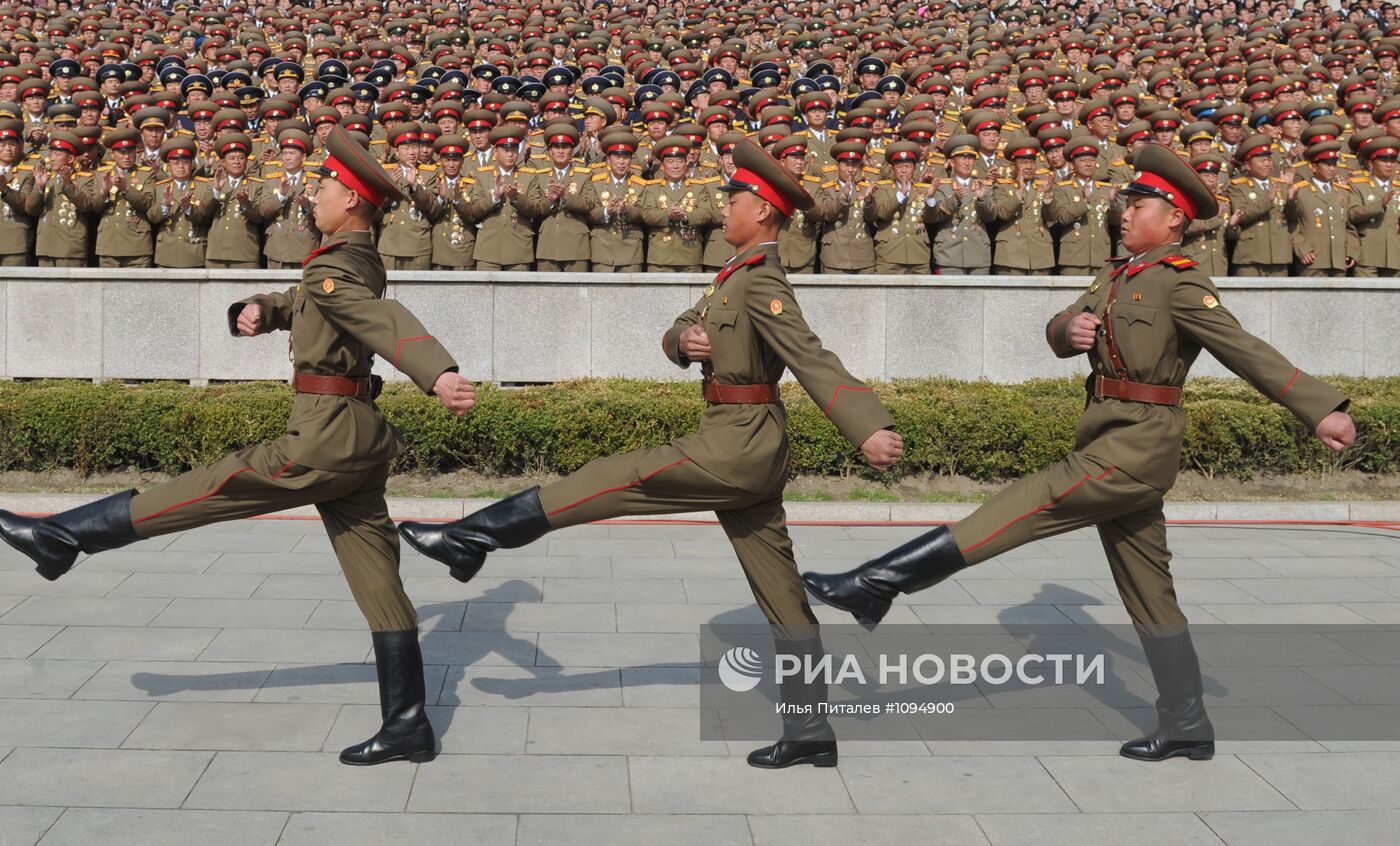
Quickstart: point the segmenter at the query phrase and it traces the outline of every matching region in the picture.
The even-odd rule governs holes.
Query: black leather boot
[[[46,518],[28,518],[0,509],[0,538],[35,561],[37,572],[47,580],[54,581],[73,567],[79,552],[90,554],[122,547],[141,539],[134,529],[131,514],[131,501],[136,492],[134,488]]]
[[[462,582],[468,582],[482,568],[487,554],[499,548],[517,548],[532,542],[552,530],[540,501],[538,487],[533,487],[480,510],[456,522],[445,524],[407,522],[399,524],[398,531],[409,544],[423,554],[449,566],[452,577]]]
[[[374,646],[383,724],[378,733],[367,741],[341,751],[340,762],[350,765],[371,765],[398,760],[420,763],[432,760],[435,755],[435,734],[425,712],[425,688],[423,664],[417,629],[372,633]]]
[[[848,611],[867,629],[874,627],[888,611],[892,600],[900,593],[911,593],[933,586],[968,566],[948,527],[941,526],[853,570],[840,574],[803,573],[803,580],[809,592],[823,603]]]
[[[748,764],[757,768],[774,769],[807,763],[817,767],[835,767],[838,762],[837,744],[833,731],[818,704],[827,702],[827,688],[824,682],[805,683],[802,673],[782,679],[780,686],[780,701],[789,708],[782,714],[783,730],[781,739],[774,744],[752,751],[747,758]],[[791,641],[777,641],[777,652],[816,658],[824,654],[819,636]]]
[[[1194,760],[1208,760],[1214,756],[1214,731],[1203,704],[1203,688],[1198,659],[1188,629],[1168,634],[1150,633],[1139,627],[1138,633],[1159,694],[1156,704],[1160,726],[1151,735],[1122,744],[1119,754],[1132,759],[1155,762],[1181,756]]]

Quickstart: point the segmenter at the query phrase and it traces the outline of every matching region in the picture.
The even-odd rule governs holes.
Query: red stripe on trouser
[[[199,502],[217,495],[224,489],[231,480],[242,473],[253,472],[253,468],[243,468],[229,475],[214,491],[199,497],[174,505],[155,513],[134,521],[133,525],[138,525],[147,521],[171,512],[180,508]],[[269,479],[276,480],[293,466],[294,462],[288,462],[284,467]]]
[[[988,543],[1015,524],[1021,521],[1051,507],[1056,504],[1090,479],[1101,480],[1114,470],[1114,467],[1110,467],[1101,474],[1097,476],[1086,475],[1068,489],[1056,496],[1049,502],[1010,521],[983,540],[963,550],[964,555],[972,552]]]
[[[604,490],[583,498],[575,502],[552,511],[546,515],[551,517],[578,506],[604,495],[635,487],[649,480],[664,471],[681,464],[691,461],[691,458],[683,458],[664,466],[632,483]]]

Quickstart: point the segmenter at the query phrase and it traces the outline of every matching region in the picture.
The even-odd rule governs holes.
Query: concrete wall
[[[5,269],[0,277],[0,378],[170,379],[196,382],[288,378],[288,337],[280,333],[253,339],[233,339],[226,330],[228,304],[260,291],[283,290],[299,281],[298,273],[283,271]],[[679,313],[696,301],[710,278],[696,275],[600,274],[573,277],[539,274],[392,273],[388,296],[401,300],[449,348],[472,379],[502,383],[543,382],[589,376],[695,379],[699,373],[679,371],[661,355],[658,339]],[[1052,314],[1072,302],[1089,280],[1073,278],[811,276],[794,278],[800,302],[812,327],[860,378],[877,379],[939,375],[1006,382],[1084,372],[1084,359],[1058,360],[1043,343],[1043,325]],[[1278,347],[1301,368],[1316,374],[1400,375],[1400,337],[1393,325],[1400,308],[1400,280],[1343,279],[1219,279],[1223,301],[1249,330]],[[1229,375],[1214,359],[1204,356],[1193,372],[1198,375]],[[382,361],[376,366],[387,379],[396,377]]]

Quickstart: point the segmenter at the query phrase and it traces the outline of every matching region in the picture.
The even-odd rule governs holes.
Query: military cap
[[[581,135],[571,121],[560,120],[551,123],[544,127],[543,134],[546,144],[551,146],[566,143],[572,146],[576,146]]]
[[[292,102],[278,98],[263,101],[259,108],[259,115],[263,117],[284,119],[297,113],[299,107]]]
[[[1243,124],[1249,115],[1248,109],[1241,105],[1227,106],[1216,111],[1212,116],[1212,120],[1218,126]]]
[[[600,97],[591,97],[585,103],[583,116],[596,115],[604,118],[605,122],[611,123],[617,119],[617,111],[612,103]]]
[[[55,103],[47,107],[45,114],[48,119],[56,125],[63,125],[76,123],[81,112],[81,108],[72,103],[63,104]]]
[[[488,109],[470,109],[463,114],[463,121],[468,131],[481,130],[488,130],[497,125],[498,118],[496,113]]]
[[[197,153],[197,146],[193,138],[183,137],[177,137],[165,141],[159,149],[159,156],[164,162],[173,159],[193,159]]]
[[[862,75],[871,74],[881,76],[886,74],[888,67],[886,63],[878,57],[874,56],[868,56],[861,59],[857,64],[857,74]]]
[[[1034,158],[1039,156],[1041,152],[1041,143],[1035,138],[1028,136],[1018,136],[1008,140],[1002,152],[1003,156],[1009,160],[1014,160],[1020,158]]]
[[[1303,120],[1304,116],[1301,108],[1298,103],[1290,102],[1284,102],[1276,105],[1269,110],[1269,122],[1274,125],[1278,125],[1285,120]]]
[[[290,148],[299,150],[304,154],[309,154],[313,147],[312,139],[309,133],[298,127],[293,126],[280,129],[277,135],[277,141],[279,148]]]
[[[849,161],[858,163],[864,158],[866,151],[866,145],[858,141],[843,141],[832,145],[829,152],[836,161]]]
[[[964,125],[969,132],[975,133],[987,130],[1001,130],[1004,121],[994,112],[984,109],[968,111],[964,116]]]
[[[1305,150],[1304,154],[1309,161],[1314,163],[1339,162],[1343,147],[1342,143],[1338,141],[1321,141],[1309,145]]]
[[[311,111],[308,115],[309,123],[314,127],[326,123],[340,123],[341,117],[339,110],[333,106],[323,106]]]
[[[152,128],[166,129],[170,123],[170,114],[166,109],[157,107],[146,107],[138,110],[132,117],[132,125],[139,129]]]
[[[17,119],[7,118],[0,121],[0,141],[20,141],[23,133],[23,122]]]
[[[103,144],[110,150],[122,150],[139,148],[142,144],[139,130],[132,128],[119,128],[108,134],[103,140]]]
[[[1273,140],[1271,136],[1263,133],[1258,133],[1248,137],[1241,142],[1235,152],[1235,160],[1242,163],[1258,155],[1268,155],[1272,150]]]
[[[242,152],[246,154],[252,151],[252,140],[247,134],[240,132],[229,132],[219,135],[215,141],[215,147],[217,154],[221,157],[233,152]]]
[[[1180,129],[1178,136],[1183,144],[1189,144],[1196,141],[1212,141],[1218,136],[1219,131],[1216,125],[1209,121],[1197,121],[1188,124]]]
[[[1228,164],[1226,157],[1218,153],[1206,152],[1192,157],[1189,161],[1190,166],[1198,173],[1220,173]]]
[[[1090,120],[1101,115],[1112,115],[1112,106],[1107,100],[1101,99],[1092,99],[1081,107],[1078,114],[1078,120],[1084,124],[1088,124]]]
[[[600,139],[604,152],[608,155],[618,154],[631,156],[637,150],[638,142],[633,133],[625,129],[613,129],[604,133]]]
[[[50,133],[48,146],[50,150],[60,150],[76,155],[84,149],[84,142],[77,134],[63,130],[57,130]]]
[[[499,116],[502,121],[529,121],[534,115],[533,106],[527,102],[521,101],[511,101],[504,104],[499,111]]]
[[[443,135],[433,143],[435,153],[440,157],[451,158],[464,157],[470,148],[469,141],[460,135]]]
[[[736,143],[733,153],[736,170],[721,190],[729,192],[749,192],[770,203],[783,215],[790,218],[797,209],[807,210],[813,207],[813,200],[809,193],[785,171],[775,160],[749,139],[742,139]]]
[[[654,157],[659,158],[678,155],[687,155],[694,145],[688,137],[679,135],[668,135],[656,143],[654,149]]]
[[[382,207],[386,202],[401,199],[402,193],[387,176],[381,163],[372,158],[365,146],[354,140],[344,127],[338,125],[332,128],[326,139],[327,157],[317,169],[321,176],[335,179],[373,206]]]
[[[1156,197],[1169,203],[1183,212],[1188,220],[1214,218],[1219,212],[1216,197],[1204,184],[1190,165],[1169,148],[1154,142],[1145,145],[1136,152],[1133,164],[1138,173],[1134,180],[1122,189],[1122,193]]]
[[[960,133],[951,136],[943,143],[942,152],[949,158],[965,155],[976,155],[979,148],[979,142],[975,135],[964,133]]]
[[[390,147],[395,147],[405,143],[417,143],[421,141],[421,127],[417,122],[406,121],[390,126],[386,132],[386,140]]]
[[[1101,151],[1096,137],[1088,133],[1077,133],[1070,138],[1066,148],[1066,157],[1071,160],[1082,156],[1091,155],[1096,157],[1100,155]]]
[[[775,142],[772,148],[772,154],[775,159],[780,159],[792,155],[806,155],[808,147],[808,139],[801,135],[788,135]]]
[[[1126,147],[1139,140],[1146,138],[1151,135],[1152,126],[1146,120],[1134,120],[1120,129],[1115,140],[1119,146]]]
[[[1387,135],[1382,135],[1362,143],[1358,153],[1368,161],[1381,156],[1395,158],[1400,152],[1400,138]]]
[[[890,145],[886,148],[885,155],[886,161],[890,164],[905,162],[918,162],[921,158],[921,153],[917,144],[901,141]]]
[[[526,133],[525,126],[506,124],[493,128],[490,134],[490,143],[494,146],[508,146],[517,145],[524,140]]]
[[[900,125],[899,134],[904,140],[915,141],[928,141],[936,135],[938,129],[932,122],[924,120],[906,120]]]

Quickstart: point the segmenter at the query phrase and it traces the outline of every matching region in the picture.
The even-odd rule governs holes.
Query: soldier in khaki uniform
[[[175,138],[162,143],[160,155],[167,176],[156,179],[150,185],[153,201],[147,213],[148,220],[156,227],[154,260],[155,266],[167,268],[203,268],[206,260],[207,227],[195,225],[193,203],[198,183],[207,179],[194,176],[194,160],[197,153],[197,144],[191,138]]]
[[[701,261],[706,228],[715,223],[709,197],[709,187],[718,177],[696,178],[685,176],[692,142],[684,136],[668,136],[655,146],[652,153],[660,163],[659,177],[650,181],[642,190],[641,209],[643,221],[649,229],[647,247],[647,271],[699,273],[703,267]]]
[[[1335,183],[1342,144],[1334,141],[1311,145],[1304,153],[1310,165],[1310,178],[1295,183],[1289,190],[1285,211],[1289,224],[1294,257],[1301,269],[1300,276],[1344,275],[1346,270],[1354,264],[1352,257],[1360,248],[1349,249],[1350,235],[1346,217],[1347,197],[1346,189]]]
[[[433,143],[438,162],[438,171],[428,184],[428,190],[435,195],[435,203],[429,216],[432,223],[432,270],[474,270],[475,229],[470,214],[470,197],[473,180],[470,174],[464,172],[469,143],[463,136],[445,134]]]
[[[424,391],[435,394],[452,413],[463,414],[474,405],[474,391],[445,350],[399,302],[383,299],[387,278],[370,234],[373,207],[395,195],[380,166],[339,127],[330,134],[322,187],[316,198],[316,220],[328,242],[306,261],[301,284],[283,293],[254,296],[228,308],[228,326],[234,335],[251,336],[279,330],[289,331],[296,392],[287,435],[273,442],[249,447],[142,493],[126,491],[42,520],[0,511],[0,538],[33,559],[44,578],[57,579],[72,567],[78,556],[118,548],[143,539],[304,505],[317,507],[356,601],[372,629],[384,725],[375,736],[340,753],[344,764],[366,765],[395,760],[426,761],[434,756],[435,737],[425,713],[426,699],[415,609],[403,590],[399,574],[399,547],[383,496],[390,463],[403,449],[403,442],[374,405],[370,363],[375,355],[393,363]]]
[[[606,162],[599,172],[595,172],[583,190],[584,204],[588,211],[591,262],[594,271],[640,273],[644,266],[645,231],[640,208],[641,193],[648,182],[634,173],[633,163],[638,141],[629,130],[613,130],[603,133],[599,140]]]
[[[1196,261],[1203,272],[1212,277],[1229,275],[1227,247],[1228,220],[1231,215],[1229,202],[1221,191],[1219,181],[1228,165],[1228,158],[1218,153],[1205,153],[1191,158],[1189,163],[1216,199],[1218,212],[1209,218],[1197,217],[1188,225],[1182,244],[1182,254]]]
[[[814,207],[809,216],[822,224],[820,257],[823,273],[870,274],[875,272],[876,261],[874,240],[865,216],[865,208],[876,188],[876,181],[863,169],[865,145],[854,140],[834,143],[829,151],[835,161],[833,178],[823,183],[814,198]]]
[[[877,180],[875,189],[865,204],[865,221],[874,231],[876,274],[926,274],[930,272],[931,252],[926,220],[928,209],[925,203],[933,187],[930,183],[914,182],[914,172],[919,163],[919,151],[916,144],[909,142],[895,142],[884,153],[893,178]]]
[[[194,201],[194,223],[208,228],[205,264],[211,268],[234,269],[258,268],[261,254],[260,239],[260,210],[253,200],[261,188],[261,180],[247,175],[247,163],[253,141],[243,132],[228,132],[216,139],[216,149],[220,162],[216,174],[209,182],[199,183]]]
[[[977,178],[974,173],[978,152],[977,137],[967,134],[951,136],[945,143],[943,151],[950,165],[950,177],[939,180],[927,199],[929,224],[936,227],[933,242],[933,262],[938,273],[963,275],[988,273],[992,262],[992,246],[987,224],[992,221],[990,181],[993,177]]]
[[[1191,218],[1218,214],[1212,194],[1183,160],[1167,147],[1149,143],[1134,158],[1140,176],[1124,190],[1131,198],[1124,212],[1124,246],[1133,256],[1099,272],[1086,292],[1048,323],[1046,336],[1055,355],[1066,358],[1087,353],[1092,363],[1086,406],[1078,426],[1075,448],[1066,458],[1005,488],[970,516],[949,527],[941,527],[850,572],[832,575],[806,573],[803,580],[817,598],[851,612],[866,626],[880,622],[896,595],[926,589],[959,571],[1027,543],[1089,526],[1097,526],[1121,598],[1137,629],[1158,689],[1158,728],[1149,736],[1123,744],[1121,755],[1152,762],[1175,756],[1206,760],[1214,754],[1213,731],[1204,707],[1199,665],[1172,583],[1162,502],[1179,472],[1186,419],[1181,408],[1181,386],[1203,348],[1302,420],[1329,447],[1340,452],[1356,438],[1345,394],[1299,370],[1272,347],[1246,332],[1223,304],[1211,279],[1175,250]]]
[[[390,202],[385,208],[380,224],[379,247],[388,270],[426,270],[430,268],[432,249],[432,225],[430,217],[436,207],[436,198],[425,184],[435,173],[435,166],[418,163],[422,135],[419,123],[407,122],[390,127],[385,138],[394,151],[393,161],[384,164],[387,175],[398,185],[402,199]]]
[[[79,196],[79,210],[98,216],[96,243],[96,255],[100,267],[150,267],[153,259],[152,229],[146,216],[153,198],[143,189],[152,169],[135,163],[141,146],[140,133],[134,129],[115,129],[102,142],[111,153],[113,163],[102,165],[86,180]]]
[[[23,138],[23,125],[18,119],[0,120],[0,266],[28,266],[33,243],[34,219],[25,212],[25,204],[34,187],[33,166],[22,160]]]
[[[579,140],[579,131],[569,122],[554,122],[545,127],[543,137],[547,148],[546,157],[533,175],[520,202],[520,209],[535,222],[537,236],[536,251],[536,267],[537,271],[580,273],[588,272],[592,253],[584,188],[590,184],[594,174],[573,156]]]
[[[1400,139],[1382,137],[1364,144],[1359,154],[1367,160],[1368,172],[1354,174],[1349,183],[1350,192],[1347,215],[1359,246],[1352,275],[1359,277],[1394,276],[1400,271],[1400,190],[1394,182],[1397,155],[1400,151]]]
[[[49,138],[49,158],[35,160],[33,186],[25,199],[24,212],[36,220],[35,253],[40,267],[86,267],[91,227],[88,215],[81,211],[83,186],[92,174],[77,170],[78,155],[84,147],[79,137],[70,132],[55,130]]]
[[[797,209],[784,223],[779,235],[779,250],[785,271],[791,274],[811,274],[817,272],[817,250],[820,233],[820,222],[801,209]],[[773,144],[773,156],[794,180],[798,181],[809,194],[814,194],[820,189],[821,179],[807,172],[808,138],[804,135],[790,135]]]
[[[987,203],[993,221],[998,224],[993,252],[993,273],[997,275],[1048,274],[1054,267],[1054,242],[1044,216],[1044,202],[1053,183],[1049,171],[1039,172],[1040,143],[1035,139],[1023,136],[1009,140],[1003,154],[1013,165],[1012,178],[996,180]]]
[[[259,189],[253,199],[264,229],[264,251],[269,269],[299,268],[304,260],[320,244],[320,234],[314,223],[314,195],[320,176],[306,169],[305,164],[313,143],[310,135],[298,127],[285,127],[279,131],[277,139],[280,161],[265,166]]]
[[[1080,135],[1072,138],[1065,151],[1073,173],[1070,179],[1058,182],[1046,203],[1046,219],[1060,229],[1057,262],[1059,275],[1094,275],[1111,255],[1110,212],[1119,190],[1111,184],[1095,180],[1099,149],[1092,136]]]
[[[559,482],[522,492],[449,525],[402,523],[400,532],[417,550],[448,565],[460,581],[474,577],[494,549],[521,547],[556,529],[626,514],[663,514],[714,509],[735,549],[760,608],[791,649],[820,654],[813,615],[798,579],[781,501],[789,464],[785,414],[776,382],[788,368],[848,440],[861,447],[868,463],[881,470],[893,465],[903,448],[892,419],[871,390],[849,373],[808,328],[775,250],[781,219],[812,200],[758,145],[746,140],[737,145],[725,231],[739,251],[694,307],[683,313],[661,339],[666,356],[682,367],[700,363],[708,406],[699,432],[662,445],[594,461]],[[770,769],[802,763],[835,766],[836,744],[822,714],[785,715],[783,740],[750,755],[749,764]],[[804,693],[784,684],[783,701],[801,702]],[[657,149],[664,160],[674,145],[664,141]]]
[[[729,194],[726,189],[727,181],[734,173],[733,152],[737,145],[745,136],[737,132],[724,132],[716,141],[715,165],[717,169],[716,179],[708,180],[709,200],[717,223],[709,229],[702,255],[702,264],[705,272],[718,272],[735,254],[734,246],[725,239],[722,220],[729,201]]]
[[[479,222],[474,257],[477,270],[492,271],[496,270],[527,271],[534,269],[534,231],[528,218],[519,207],[530,175],[522,172],[518,165],[520,145],[526,131],[520,126],[498,126],[490,131],[490,140],[495,150],[495,164],[477,169],[471,191],[470,208],[471,219]]]
[[[1232,179],[1226,193],[1233,210],[1229,221],[1238,233],[1233,259],[1236,276],[1286,276],[1293,255],[1284,213],[1291,177],[1277,178],[1274,174],[1275,163],[1272,154],[1272,139],[1267,134],[1257,134],[1244,140],[1235,152],[1239,175]]]

